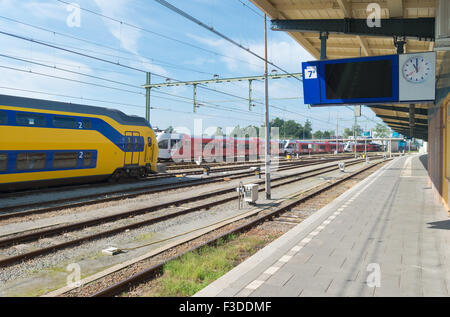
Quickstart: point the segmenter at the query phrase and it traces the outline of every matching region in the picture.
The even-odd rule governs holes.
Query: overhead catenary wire
[[[24,40],[31,41],[31,42],[51,47],[57,49],[80,55],[86,57],[92,58],[100,61],[109,63],[115,65],[125,67],[134,70],[142,72],[146,72],[146,71],[133,67],[116,62],[111,61],[94,56],[86,54],[73,50],[66,49],[52,44],[41,41],[35,40],[31,38],[27,38],[19,35],[0,31],[1,34],[12,36]],[[199,89],[200,88],[218,93],[223,94],[237,98],[248,101],[248,98],[243,97],[233,94],[203,86],[204,85],[199,85]],[[171,80],[178,81],[178,80],[165,76],[152,72],[152,74],[157,76]],[[36,27],[48,32],[50,31],[44,28]],[[259,101],[255,103],[260,103]],[[74,37],[72,38],[79,39]]]
[[[113,80],[106,78],[101,77],[87,74],[62,68],[42,63],[29,60],[25,58],[21,58],[10,56],[11,55],[0,54],[0,57],[2,57],[11,59],[28,63],[52,69],[70,73],[87,77],[100,80],[109,82],[126,86],[139,89],[142,88],[142,87],[126,83]]]
[[[199,20],[180,9],[174,6],[168,2],[164,0],[154,0],[167,8],[180,15],[197,24],[215,34],[236,46],[246,51],[250,54],[254,56],[263,61],[266,61],[266,58],[262,57],[254,52],[250,49],[243,46],[227,36],[216,30],[212,27],[205,24]],[[274,63],[267,60],[267,63],[277,68],[287,74],[292,75],[292,74]],[[294,78],[301,81],[298,77],[292,76]]]
[[[1,86],[0,85],[0,89],[10,90],[15,91],[52,96],[74,99],[86,101],[90,101],[102,103],[119,105],[133,107],[142,109],[146,106],[140,105],[127,103],[125,102],[121,102],[91,98],[84,97],[70,96],[72,95],[54,93],[35,90],[23,89],[13,87]],[[176,112],[190,115],[195,116],[203,116],[217,118],[223,118],[222,116],[218,116],[210,114],[198,114],[165,108],[157,107],[152,107],[152,109],[164,111]],[[237,120],[249,122],[249,121],[258,122],[262,123],[264,121],[252,120],[243,118],[231,117],[227,117],[232,119]],[[90,106],[96,106],[95,104]]]
[[[226,94],[235,98],[239,98],[239,99],[248,101],[248,98],[243,97],[232,94],[214,89],[208,88],[209,87],[204,87],[199,85],[199,88],[203,88],[217,93]],[[134,71],[137,69],[132,67],[127,67],[129,65],[125,65],[117,62],[108,61],[112,64],[118,66],[124,66],[130,69]],[[294,113],[297,115],[304,117],[308,117],[299,113],[297,113],[283,109],[283,111]],[[155,74],[155,76],[160,76],[160,77],[169,79],[169,77],[158,74]],[[321,120],[311,117],[308,118],[311,118],[313,120]],[[245,114],[251,115],[252,114],[246,111]],[[68,80],[67,78],[59,78],[61,79]],[[101,85],[94,84],[95,85],[97,85],[99,87],[103,86]],[[104,88],[112,88],[110,87],[104,86],[106,87]],[[261,102],[255,101],[255,103],[259,103]],[[57,78],[57,76],[52,76],[55,78]],[[46,42],[42,41],[40,42],[44,43]],[[87,56],[89,54],[85,54],[87,58]],[[145,71],[141,70],[139,71],[143,72]],[[94,83],[86,83],[88,84],[92,84]],[[165,94],[161,92],[159,92],[162,94]],[[23,70],[18,70],[21,71],[25,71]],[[47,75],[48,76],[47,74],[43,74],[43,75]],[[82,82],[80,81],[75,81],[78,82]],[[219,110],[221,109],[217,109],[215,110]],[[234,111],[232,110],[230,109],[230,111]],[[95,55],[94,58],[96,58]],[[179,97],[180,96],[176,97],[179,98]],[[64,1],[59,1],[62,2]],[[79,53],[81,52],[76,52]],[[176,79],[171,79],[174,80]],[[243,113],[245,112],[240,112]]]
[[[94,56],[77,51],[68,49],[58,46],[41,41],[19,35],[6,32],[0,30],[0,34],[1,34],[28,41],[56,49],[75,54],[85,57],[111,64],[123,67],[147,74],[147,71],[117,62],[115,62]],[[242,97],[218,90],[209,88],[199,84],[199,87],[208,90],[242,99],[247,100],[247,98]],[[166,79],[175,81],[179,81],[179,80],[153,72],[150,72],[154,75]]]
[[[27,38],[22,36],[6,32],[0,31],[0,34],[2,34],[16,38],[47,46],[56,49],[83,56],[89,58],[100,61],[119,66],[127,68],[138,71],[138,72],[147,73],[147,71],[130,66],[108,60],[94,56],[86,54],[73,50],[66,49],[55,45],[46,43],[42,41],[35,40],[31,38]],[[246,98],[237,96],[232,94],[202,86],[200,85],[201,88],[234,97],[241,98],[247,100]],[[154,72],[150,72],[154,75],[171,80],[180,81],[163,75],[158,74]]]
[[[161,37],[167,40],[169,40],[197,49],[213,54],[217,56],[221,56],[230,59],[242,62],[243,63],[251,65],[256,66],[256,65],[244,60],[231,56],[230,56],[198,46],[191,43],[176,39],[169,36],[134,25],[125,21],[114,18],[106,15],[80,6],[79,8],[84,11],[110,20],[127,26],[141,31]],[[72,6],[72,3],[66,1],[60,0],[55,0],[61,3]]]
[[[144,95],[145,97],[145,93],[141,92],[133,91],[120,88],[103,85],[94,83],[77,80],[75,79],[62,77],[43,73],[38,72],[30,70],[26,70],[18,68],[8,66],[0,65],[0,68],[26,73],[42,76],[48,77],[56,79],[74,82],[83,84],[88,85],[104,88],[135,94]]]
[[[151,57],[143,56],[132,52],[119,50],[119,49],[104,44],[74,36],[62,33],[52,30],[14,19],[3,16],[0,15],[0,19],[2,19],[36,29],[47,32],[52,34],[86,43],[100,47],[105,48],[109,50],[118,51],[125,54],[147,59],[153,61],[150,63],[143,61],[139,62],[143,64],[158,65],[168,67],[175,68],[198,73],[210,75],[215,75],[212,73],[205,72],[183,66],[178,65]],[[103,53],[92,50],[78,48],[79,50],[92,52],[103,55],[122,59],[131,60],[132,59],[121,56]],[[59,46],[72,47],[73,49],[73,46],[58,44]],[[43,41],[45,43],[49,42]]]

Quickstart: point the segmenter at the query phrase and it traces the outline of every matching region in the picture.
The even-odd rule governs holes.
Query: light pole
[[[267,16],[265,13],[264,17],[265,51],[265,141],[266,145],[265,162],[265,181],[266,199],[271,199],[270,171],[270,143],[269,108],[268,83],[268,61],[267,38]]]

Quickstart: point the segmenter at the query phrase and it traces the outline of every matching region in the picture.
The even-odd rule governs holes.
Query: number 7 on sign
[[[317,79],[317,67],[315,66],[307,66],[305,70],[305,79]]]

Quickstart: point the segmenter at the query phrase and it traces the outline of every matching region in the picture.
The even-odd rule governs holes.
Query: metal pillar
[[[338,122],[339,118],[338,114],[340,113],[337,113],[337,120],[336,135],[336,154],[338,154],[339,153],[338,148]]]
[[[366,137],[367,131],[367,124],[366,122],[365,129],[365,133],[364,131],[365,139],[365,154],[364,156],[366,159],[367,155],[367,135]]]
[[[392,140],[390,140],[389,143],[389,155],[391,159],[392,157]]]
[[[327,58],[327,46],[328,32],[321,32],[319,37],[321,41],[321,46],[320,55],[321,53],[320,59],[322,60],[326,60]]]
[[[354,155],[355,159],[357,157],[357,153],[356,146],[357,145],[356,140],[356,133],[357,117],[355,112],[354,120],[355,118],[353,130],[354,140]]]
[[[409,119],[410,133],[410,137],[412,138],[414,134],[415,122],[415,106],[414,104],[410,104],[409,109]]]
[[[270,122],[269,117],[269,106],[268,83],[268,65],[267,60],[268,60],[267,37],[267,17],[266,13],[264,18],[265,38],[265,126],[266,124],[265,133],[265,143],[266,147],[265,160],[265,181],[266,199],[271,199],[271,195],[270,172],[270,154],[271,156],[270,149],[270,125],[269,127]]]
[[[148,72],[146,74],[146,111],[145,116],[146,120],[150,123],[150,99],[151,87],[149,87],[147,86],[151,84],[151,74],[152,73]]]

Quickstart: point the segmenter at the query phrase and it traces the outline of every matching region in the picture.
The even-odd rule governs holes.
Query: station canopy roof
[[[371,11],[368,12],[368,5],[375,2],[381,6],[381,18],[391,20],[395,23],[402,19],[435,18],[437,9],[437,0],[384,0],[380,1],[368,0],[250,0],[272,19],[272,28],[275,21],[284,20],[315,20],[315,25],[324,24],[332,20],[367,19]],[[396,54],[397,50],[394,41],[394,36],[380,36],[349,34],[330,32],[327,41],[327,59],[333,59]],[[406,136],[410,136],[426,140],[428,139],[428,108],[432,105],[420,104],[415,104],[415,126],[411,135],[410,124],[410,104],[398,104],[394,105],[368,105],[390,128]],[[309,30],[307,32],[286,30],[286,32],[315,58],[320,60],[320,53],[321,41],[319,28],[317,31]],[[434,42],[429,38],[419,38],[412,36],[405,39],[404,53],[434,51]],[[444,53],[437,52],[437,74],[438,74]],[[421,24],[417,21],[416,30],[421,31]]]

